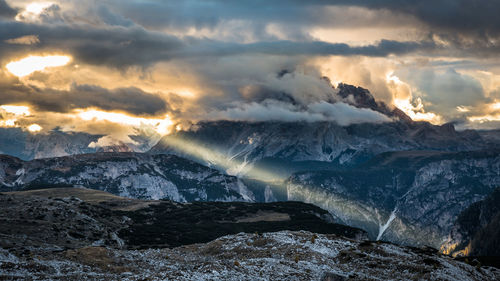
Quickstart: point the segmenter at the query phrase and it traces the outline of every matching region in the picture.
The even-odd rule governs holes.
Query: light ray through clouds
[[[380,240],[384,238],[384,233],[390,228],[391,224],[397,223],[401,225],[406,229],[411,229],[413,233],[419,232],[423,233],[427,232],[431,234],[431,230],[422,227],[418,228],[404,222],[397,215],[397,208],[388,212],[384,212],[357,201],[351,200],[346,197],[326,191],[325,189],[321,187],[298,184],[289,182],[287,177],[276,173],[273,173],[269,167],[264,169],[247,162],[236,157],[233,157],[215,147],[186,138],[174,135],[170,135],[161,140],[163,146],[175,153],[193,158],[202,163],[209,163],[210,166],[230,174],[231,171],[238,171],[237,176],[256,180],[265,183],[271,184],[274,188],[278,188],[287,193],[288,200],[300,201],[313,204],[323,208],[327,210],[345,222],[349,221],[352,225],[366,228],[368,222],[372,227],[369,229],[365,229],[373,235],[373,239]],[[242,169],[234,169],[239,166]]]

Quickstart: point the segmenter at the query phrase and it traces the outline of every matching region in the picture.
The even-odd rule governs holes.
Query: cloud
[[[148,31],[139,27],[124,28],[120,27],[98,28],[90,26],[46,25],[18,22],[0,22],[0,40],[3,41],[28,35],[37,34],[40,40],[38,47],[38,52],[50,52],[59,51],[71,53],[74,58],[85,63],[121,67],[135,65],[145,66],[158,61],[171,59],[176,56],[175,52],[180,52],[187,45],[177,37],[161,33]],[[6,55],[19,55],[31,51],[29,46],[23,47],[0,43],[0,48],[3,52],[4,60]]]
[[[425,50],[430,51],[436,49],[436,45],[431,41],[415,42],[401,42],[390,40],[382,40],[376,44],[364,46],[351,46],[341,43],[329,43],[318,41],[306,41],[302,42],[286,41],[275,41],[244,44],[218,41],[187,37],[181,38],[163,33],[150,31],[137,26],[129,27],[117,27],[97,28],[90,26],[46,25],[17,22],[0,22],[0,29],[7,31],[0,34],[1,41],[37,34],[39,41],[38,48],[39,52],[56,51],[63,51],[71,54],[76,60],[90,64],[123,67],[134,65],[139,66],[147,66],[160,61],[166,61],[174,59],[193,58],[197,57],[232,56],[248,54],[265,55],[297,56],[301,55],[320,56],[338,55],[351,56],[359,55],[370,56],[387,56],[391,54],[406,54]],[[30,50],[28,45],[23,48],[9,44],[0,44],[0,50],[4,51],[4,56],[24,53]]]
[[[476,33],[481,30],[479,33],[487,34],[489,33],[498,35],[500,32],[500,20],[496,13],[500,10],[500,2],[487,0],[458,0],[454,1],[442,0],[433,0],[415,1],[407,0],[403,1],[387,0],[345,0],[336,2],[347,5],[358,5],[370,8],[381,9],[388,9],[393,11],[397,11],[417,17],[423,22],[435,27],[463,32],[469,32]]]
[[[13,18],[17,13],[17,11],[8,5],[5,0],[0,0],[0,19],[3,17],[9,18]]]
[[[203,52],[195,47],[187,52],[191,54],[221,56],[229,55],[250,54],[281,55],[295,56],[300,55],[326,56],[335,55],[353,56],[357,55],[372,56],[379,56],[383,57],[392,54],[406,54],[418,51],[432,50],[436,48],[435,44],[431,41],[423,42],[402,42],[390,40],[382,40],[376,44],[365,46],[352,46],[342,43],[330,43],[319,41],[300,42],[288,41],[282,41],[262,42],[246,44],[228,43],[214,42],[203,45]]]
[[[208,113],[204,119],[209,120],[224,120],[247,121],[259,122],[262,121],[284,121],[288,122],[305,121],[311,122],[318,121],[323,121],[327,119],[322,114],[296,110],[298,109],[290,104],[274,101],[270,101],[262,104],[253,102],[254,103],[243,104],[230,108],[228,108],[222,111],[215,111]]]
[[[151,116],[164,115],[169,109],[168,104],[156,94],[148,93],[136,88],[125,88],[107,89],[93,85],[84,85],[72,84],[70,90],[60,90],[43,88],[17,83],[13,80],[0,81],[0,104],[28,104],[38,111],[45,111],[67,113],[75,109],[90,108],[98,108],[104,110],[111,110],[127,112],[131,114]]]
[[[94,108],[104,111],[120,111],[131,115],[150,116],[163,116],[168,113],[178,120],[201,120],[205,118],[246,118],[256,120],[275,118],[281,120],[335,120],[342,125],[365,120],[377,122],[384,119],[369,112],[351,112],[351,108],[344,108],[329,82],[321,77],[327,76],[336,83],[341,81],[367,88],[379,99],[389,103],[396,97],[403,99],[416,111],[422,108],[445,116],[447,120],[456,120],[472,114],[479,114],[481,105],[493,102],[494,96],[487,97],[486,82],[464,72],[465,68],[498,72],[498,17],[492,16],[498,9],[496,1],[472,0],[446,1],[313,0],[239,1],[214,0],[166,1],[134,1],[126,0],[80,1],[76,0],[56,1],[35,13],[26,13],[25,6],[33,1],[10,1],[15,10],[0,0],[0,10],[3,16],[0,21],[0,63],[2,67],[8,62],[30,55],[67,54],[74,59],[68,66],[35,73],[19,81],[8,76],[0,78],[0,104],[26,104],[33,108],[35,115],[50,112],[70,115],[75,109]],[[387,80],[390,72],[404,81],[398,84]],[[469,112],[457,112],[456,106],[468,107]],[[38,119],[37,124],[48,127]],[[421,98],[421,103],[416,105],[417,98]],[[371,39],[363,38],[368,33]],[[338,34],[353,34],[346,37]]]
[[[36,44],[40,42],[38,36],[34,35],[27,35],[23,36],[5,40],[5,42],[11,44],[30,45]]]
[[[205,120],[223,120],[246,121],[258,122],[265,121],[274,121],[295,122],[304,121],[308,122],[327,121],[333,121],[342,126],[346,126],[359,123],[374,123],[391,122],[392,120],[386,116],[378,112],[368,109],[355,107],[342,102],[328,103],[323,101],[310,104],[304,109],[287,103],[276,101],[267,101],[262,103],[246,103],[220,111],[211,112],[207,114]]]
[[[132,140],[129,136],[124,136],[123,135],[122,140],[118,139],[116,139],[113,137],[108,135],[103,137],[102,137],[97,140],[90,143],[89,143],[88,147],[92,148],[103,147],[113,146],[118,145],[122,145],[125,141],[126,143],[137,144],[136,142]]]
[[[442,112],[449,118],[451,118],[459,113],[456,109],[458,107],[473,107],[487,101],[484,90],[480,82],[471,76],[459,73],[452,68],[442,71],[437,71],[431,68],[411,68],[404,71],[398,71],[394,74],[415,87],[417,91],[428,104],[426,108],[430,110]]]
[[[271,35],[268,28],[269,24],[282,27],[302,33],[288,38],[307,38],[309,31],[313,28],[347,28],[354,29],[362,27],[381,27],[385,26],[395,28],[402,25],[415,27],[425,33],[436,34],[458,38],[465,36],[477,39],[483,38],[482,47],[492,43],[487,38],[495,37],[500,34],[500,20],[496,15],[500,8],[499,1],[483,0],[427,0],[419,1],[405,0],[401,1],[389,0],[342,0],[330,1],[324,0],[302,1],[287,0],[263,1],[241,1],[231,2],[220,0],[205,1],[201,0],[187,1],[177,1],[174,6],[170,2],[152,1],[124,1],[112,0],[107,2],[109,6],[113,6],[116,12],[124,15],[140,25],[157,30],[180,30],[184,31],[193,30],[219,30],[224,29],[236,21],[241,21],[245,22],[246,29],[240,30],[240,34],[250,31],[253,38],[257,37],[260,42]]]

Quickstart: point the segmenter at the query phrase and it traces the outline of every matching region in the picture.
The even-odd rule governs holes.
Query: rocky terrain
[[[80,280],[84,279],[119,280],[319,280],[494,280],[500,278],[500,270],[486,266],[478,261],[461,262],[440,254],[435,249],[403,247],[381,242],[364,241],[362,231],[346,227],[339,228],[329,222],[325,211],[310,205],[294,202],[251,205],[247,203],[222,203],[182,204],[165,201],[148,201],[119,197],[98,191],[75,188],[66,188],[7,193],[0,193],[0,279],[47,280]],[[181,229],[184,236],[194,238],[202,232],[221,231],[223,225],[229,223],[242,226],[242,232],[237,234],[217,233],[217,239],[203,242],[185,238],[177,247],[165,245],[137,245],[123,232],[132,226],[143,227],[152,223],[168,232],[173,229]],[[192,232],[186,232],[174,224],[164,224],[170,213],[170,222],[177,220],[192,224]],[[324,234],[309,232],[314,228],[324,228]],[[264,232],[266,221],[274,232]],[[315,225],[301,224],[315,219]],[[290,231],[298,229],[293,225],[301,225],[302,231]],[[154,238],[156,232],[146,231]],[[192,214],[203,214],[193,218]],[[140,215],[151,214],[147,218]],[[212,213],[209,217],[202,213]]]
[[[312,203],[330,211],[348,225],[359,227],[367,231],[372,239],[380,239],[408,245],[418,245],[429,244],[439,248],[445,242],[458,215],[473,203],[483,199],[500,185],[500,156],[498,131],[456,131],[452,123],[438,126],[425,122],[415,122],[396,108],[392,109],[383,103],[375,100],[368,90],[340,83],[338,87],[339,96],[352,105],[377,111],[391,118],[394,122],[356,124],[341,126],[332,122],[240,122],[230,121],[202,122],[164,137],[149,153],[172,153],[215,168],[225,173],[238,176],[244,182],[255,181],[249,185],[256,198],[263,200],[262,191],[255,190],[255,186],[269,189],[277,200],[295,200]]]
[[[36,158],[54,157],[68,155],[72,154],[91,153],[97,150],[87,146],[92,142],[97,140],[102,136],[95,136],[83,133],[66,133],[58,131],[53,131],[47,134],[33,134],[20,128],[0,128],[0,153],[6,154],[20,158],[24,160],[30,160]]]
[[[193,201],[252,201],[251,194],[240,180],[233,176],[227,176],[215,170],[185,159],[172,155],[151,155],[136,153],[95,153],[54,158],[38,159],[30,161],[23,161],[15,157],[0,155],[0,191],[10,191],[59,186],[77,186],[106,191],[121,196],[145,199],[168,199],[180,202]]]
[[[275,178],[285,178],[295,171],[303,171],[315,166],[322,169],[355,166],[383,152],[417,150],[462,151],[475,150],[490,147],[475,131],[456,132],[452,125],[435,126],[425,122],[415,122],[409,123],[400,121],[380,124],[359,124],[343,127],[331,122],[297,122],[293,123],[281,122],[267,122],[255,123],[220,121],[200,123],[185,131],[180,131],[164,137],[150,152],[155,154],[164,153],[173,153],[199,162],[206,165],[215,165],[230,174],[241,175],[249,174],[250,169],[265,169],[275,174]],[[186,148],[186,143],[193,144]]]
[[[319,233],[330,233],[352,238],[361,238],[366,237],[365,231],[335,223],[333,217],[326,211],[313,205],[299,202],[252,203],[236,202],[205,202],[183,203],[161,200],[142,200],[119,197],[105,192],[80,188],[53,188],[28,191],[0,193],[1,212],[0,219],[1,246],[9,248],[18,246],[27,247],[38,247],[50,249],[78,248],[84,245],[107,246],[118,248],[163,248],[210,241],[224,235],[242,232],[258,233],[285,230],[307,230]]]
[[[288,180],[269,182],[227,175],[220,171],[174,155],[130,153],[99,153],[24,161],[10,156],[0,156],[0,190],[9,191],[58,186],[77,186],[106,191],[116,195],[142,199],[167,199],[179,202],[206,201],[243,201],[252,202],[297,201],[312,203],[329,211],[340,221],[348,225],[361,228],[368,232],[371,239],[379,239],[407,245],[431,245],[438,248],[447,243],[449,234],[458,215],[473,203],[483,199],[500,185],[500,151],[494,148],[486,150],[468,151],[407,151],[382,153],[360,164],[346,168],[331,165],[324,167],[307,162],[302,165],[307,171],[293,173]],[[251,170],[249,175],[270,175],[270,169]]]

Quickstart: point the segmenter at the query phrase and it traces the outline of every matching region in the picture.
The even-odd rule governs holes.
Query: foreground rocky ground
[[[434,250],[411,249],[384,243],[373,243],[350,240],[333,235],[325,235],[302,231],[297,232],[282,231],[273,233],[255,234],[240,234],[225,236],[208,243],[183,246],[170,249],[124,250],[102,247],[86,247],[58,252],[45,252],[32,249],[21,255],[15,255],[4,249],[0,250],[0,279],[67,280],[98,279],[103,280],[499,280],[500,270],[489,267],[474,266],[454,260],[446,256],[438,256]]]
[[[128,199],[101,192],[82,189],[51,189],[47,190],[0,194],[0,280],[250,280],[499,280],[500,270],[482,265],[476,261],[462,262],[439,254],[436,249],[402,247],[387,243],[366,241],[363,231],[334,224],[324,211],[314,206],[296,202],[267,204],[225,203],[180,204],[169,202]]]

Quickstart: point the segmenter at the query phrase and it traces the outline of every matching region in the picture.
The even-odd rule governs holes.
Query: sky
[[[0,127],[18,127],[33,133],[43,133],[54,129],[105,135],[97,145],[108,145],[118,141],[133,142],[129,135],[144,133],[165,135],[190,123],[202,120],[287,121],[334,121],[342,125],[367,122],[394,122],[376,111],[354,107],[338,96],[335,87],[340,82],[367,88],[379,100],[401,109],[412,118],[438,124],[453,122],[458,129],[500,129],[500,1],[494,0],[397,0],[304,1],[296,0],[251,1],[207,0],[164,1],[148,0],[56,0],[52,1],[0,0]]]

